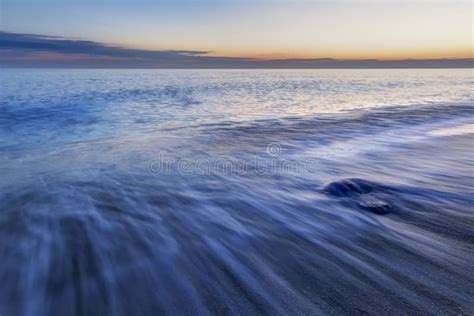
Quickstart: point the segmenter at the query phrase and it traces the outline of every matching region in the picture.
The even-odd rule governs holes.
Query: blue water
[[[473,315],[474,286],[474,115],[472,69],[444,70],[114,70],[23,70],[1,69],[0,80],[0,315],[63,315],[250,314],[289,315],[312,314],[408,314]]]

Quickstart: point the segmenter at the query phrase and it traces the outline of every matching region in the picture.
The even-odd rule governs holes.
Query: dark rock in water
[[[361,179],[346,179],[328,184],[323,191],[327,194],[336,197],[340,197],[350,201],[358,207],[376,214],[381,215],[389,213],[392,209],[391,205],[376,196],[375,192],[383,191],[383,187],[377,184]]]
[[[384,201],[372,196],[368,195],[364,195],[359,198],[358,205],[364,209],[373,212],[373,213],[381,215],[389,213],[392,208],[390,204]]]
[[[377,185],[368,181],[360,179],[344,179],[339,181],[328,184],[324,189],[325,192],[330,195],[340,197],[353,197],[372,192],[375,188],[379,187]]]

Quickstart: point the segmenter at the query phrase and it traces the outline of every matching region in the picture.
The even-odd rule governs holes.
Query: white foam
[[[429,132],[428,134],[432,136],[448,136],[465,134],[469,134],[474,133],[474,124],[470,123],[466,124],[465,124],[453,127],[437,129]]]

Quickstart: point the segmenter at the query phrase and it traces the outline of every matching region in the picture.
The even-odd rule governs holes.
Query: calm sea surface
[[[474,315],[474,116],[473,73],[471,69],[451,70],[22,70],[2,69],[0,78],[0,315],[55,315],[258,314],[281,315],[322,314],[409,314]]]

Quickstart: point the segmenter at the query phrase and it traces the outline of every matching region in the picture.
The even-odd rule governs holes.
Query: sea
[[[474,315],[474,78],[472,69],[233,70],[5,69],[0,70],[0,315],[279,315]]]

